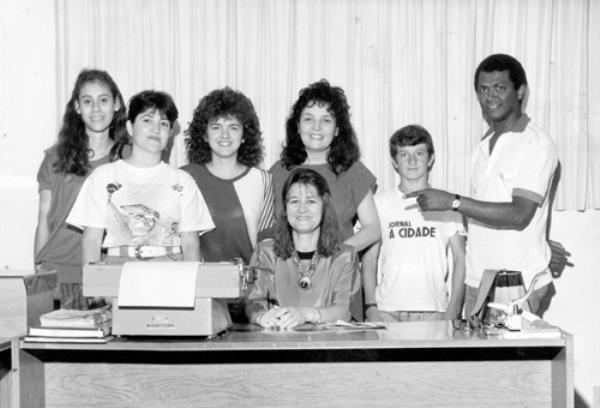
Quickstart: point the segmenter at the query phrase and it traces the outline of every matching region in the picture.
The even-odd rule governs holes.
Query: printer
[[[122,264],[101,262],[88,264],[83,267],[83,295],[87,297],[103,297],[112,302],[112,334],[119,336],[123,335],[140,336],[212,336],[224,331],[231,326],[231,319],[228,311],[226,298],[240,298],[253,278],[251,270],[244,268],[241,260],[233,262],[206,263],[196,262],[126,262]]]

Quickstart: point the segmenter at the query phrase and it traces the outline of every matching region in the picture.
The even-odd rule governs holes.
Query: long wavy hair
[[[188,159],[191,163],[206,164],[212,160],[212,154],[210,146],[206,138],[207,127],[210,120],[231,117],[236,118],[243,125],[243,141],[237,153],[237,161],[245,166],[256,167],[262,162],[264,153],[259,120],[251,100],[239,91],[226,87],[221,89],[214,90],[200,100],[198,105],[194,111],[193,117],[185,133],[188,137],[186,141]]]
[[[320,226],[320,234],[317,247],[317,252],[320,256],[327,257],[331,256],[339,250],[341,241],[341,237],[336,215],[331,200],[331,193],[327,182],[324,177],[317,172],[313,170],[305,168],[299,168],[292,171],[284,183],[282,193],[283,210],[278,220],[274,248],[275,254],[282,259],[288,259],[296,252],[293,240],[292,229],[287,219],[287,204],[288,193],[292,185],[296,184],[300,184],[314,187],[323,202],[323,209],[322,218]]]
[[[286,123],[286,143],[281,154],[282,165],[288,170],[305,162],[307,157],[306,149],[301,139],[298,128],[301,114],[304,109],[313,105],[326,106],[329,112],[334,116],[339,133],[333,139],[327,161],[332,171],[337,174],[347,170],[361,157],[355,132],[350,121],[349,105],[345,94],[342,88],[330,85],[326,78],[319,81],[311,84],[299,92],[299,98],[293,105]]]
[[[84,122],[74,107],[79,98],[81,90],[85,84],[92,82],[101,83],[108,87],[115,102],[121,105],[114,113],[113,119],[109,127],[109,137],[115,142],[108,156],[111,161],[118,159],[123,142],[127,140],[126,124],[126,107],[120,91],[112,77],[105,71],[94,69],[81,70],[78,76],[70,99],[66,106],[61,129],[58,138],[57,151],[58,159],[53,165],[55,171],[59,173],[72,173],[82,177],[90,171],[89,149],[89,138],[86,131]]]

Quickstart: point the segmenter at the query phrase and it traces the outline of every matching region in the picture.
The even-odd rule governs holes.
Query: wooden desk
[[[354,332],[232,332],[212,340],[140,340],[124,339],[104,345],[21,343],[19,362],[21,407],[63,407],[67,406],[112,407],[283,407],[377,407],[384,406],[403,407],[573,407],[573,360],[572,337],[567,334],[555,339],[502,340],[482,338],[476,334],[454,331],[450,322],[393,323],[385,330]]]

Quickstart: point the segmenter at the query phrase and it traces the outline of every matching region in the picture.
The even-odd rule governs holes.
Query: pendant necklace
[[[298,265],[298,284],[302,289],[309,290],[312,286],[312,276],[314,275],[319,259],[318,251],[308,252],[309,253],[294,251],[294,259]],[[301,262],[301,259],[305,260],[310,258],[310,263],[308,267]]]

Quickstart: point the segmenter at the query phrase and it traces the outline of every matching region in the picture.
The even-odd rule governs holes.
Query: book
[[[29,327],[29,336],[44,337],[63,337],[86,338],[102,338],[109,335],[111,331],[110,322],[93,328],[74,327],[70,328],[58,327]]]
[[[26,336],[24,339],[25,342],[40,343],[91,343],[102,344],[107,343],[113,340],[114,336],[110,335],[102,338],[82,337],[52,337],[30,336]]]
[[[300,325],[293,328],[296,331],[332,331],[336,330],[345,331],[359,331],[370,330],[385,329],[386,327],[383,322],[346,322],[342,320],[338,320],[334,322],[322,323],[309,323]]]
[[[61,309],[46,313],[40,316],[40,321],[41,327],[64,328],[96,328],[109,323],[112,319],[112,314],[109,305],[101,308],[86,310]]]
[[[324,329],[329,330],[336,330],[340,329],[345,330],[364,330],[385,329],[386,327],[383,322],[367,322],[369,321],[361,322],[347,322],[342,320],[338,320],[332,323],[327,323],[324,325]]]

